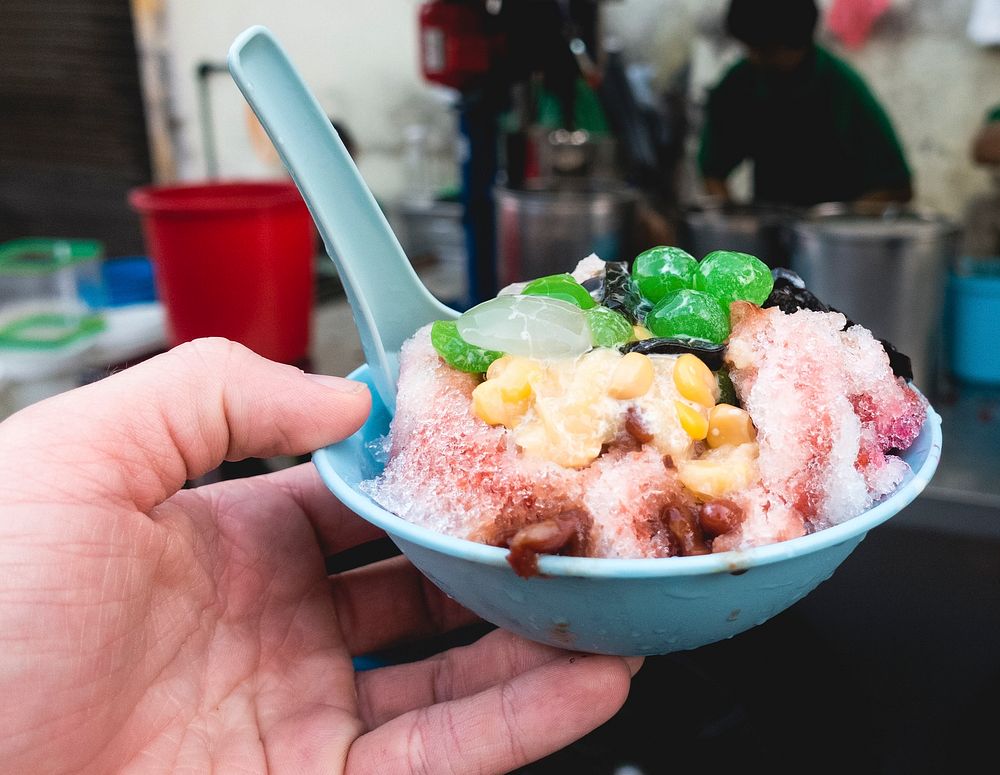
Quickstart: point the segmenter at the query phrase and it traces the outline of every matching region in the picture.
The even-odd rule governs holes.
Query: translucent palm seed
[[[577,306],[568,302],[545,296],[505,295],[484,302],[465,312],[456,322],[458,332],[465,341],[482,348],[530,358],[549,358],[572,357],[585,353],[592,348],[591,331],[586,313]]]

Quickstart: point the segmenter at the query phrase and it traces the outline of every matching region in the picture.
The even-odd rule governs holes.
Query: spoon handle
[[[366,359],[372,370],[377,391],[390,411],[394,410],[399,347],[418,327],[434,320],[455,317],[457,313],[436,300],[421,283],[379,207],[331,123],[276,40],[267,29],[256,25],[238,35],[227,57],[231,74],[268,134],[311,211],[327,251],[336,266],[353,313]]]

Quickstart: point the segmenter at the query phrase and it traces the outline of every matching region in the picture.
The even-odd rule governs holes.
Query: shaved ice
[[[867,330],[836,312],[784,308],[734,301],[729,308],[731,332],[725,344],[724,365],[741,409],[715,410],[724,396],[715,385],[719,363],[677,370],[678,346],[699,354],[697,339],[670,340],[661,348],[637,322],[635,338],[644,340],[643,354],[625,358],[621,348],[594,347],[583,355],[544,357],[502,356],[482,374],[461,372],[447,363],[432,345],[429,325],[418,330],[401,350],[398,397],[384,472],[362,485],[373,500],[398,516],[442,533],[511,549],[510,562],[522,576],[537,572],[537,555],[547,553],[613,558],[653,558],[747,549],[816,532],[857,516],[897,488],[909,470],[898,454],[914,441],[927,415],[926,401],[892,370],[885,349]],[[602,264],[590,256],[573,275],[600,301]],[[732,424],[734,414],[753,421]]]

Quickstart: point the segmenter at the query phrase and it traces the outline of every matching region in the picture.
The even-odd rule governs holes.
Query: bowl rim
[[[925,488],[933,476],[940,460],[942,444],[941,418],[929,403],[922,432],[929,427],[931,435],[927,456],[920,468],[912,471],[912,477],[894,492],[859,515],[815,533],[781,542],[747,549],[699,556],[685,557],[619,559],[544,555],[539,558],[540,577],[611,578],[657,578],[732,573],[811,554],[866,535],[869,530],[885,522],[912,502]],[[333,450],[361,433],[360,428],[352,437],[315,451],[312,460],[325,484],[355,514],[381,528],[391,537],[459,559],[513,571],[506,559],[508,550],[440,533],[404,519],[388,511],[351,485],[339,474],[332,462]],[[373,386],[367,363],[351,372],[349,378]]]

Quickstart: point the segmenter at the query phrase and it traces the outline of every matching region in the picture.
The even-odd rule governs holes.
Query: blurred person
[[[1000,104],[989,110],[984,123],[973,140],[972,152],[973,160],[979,165],[1000,165]]]
[[[345,438],[363,423],[371,405],[365,385],[268,361],[226,340],[197,340],[93,384],[37,403],[0,423],[0,748],[3,773],[83,772],[358,773],[504,773],[556,750],[595,728],[617,711],[642,660],[575,654],[528,642],[500,630],[428,659],[355,673],[351,657],[467,624],[473,617],[435,588],[401,556],[328,577],[323,559],[383,534],[336,501],[310,463],[263,476],[187,489],[183,486],[226,460],[299,454]]]
[[[850,66],[813,42],[819,14],[814,0],[731,0],[726,19],[727,32],[745,45],[748,53],[729,70],[709,95],[698,160],[707,193],[726,201],[731,200],[726,178],[744,159],[752,160],[755,203],[809,206],[824,202],[906,202],[912,198],[912,176],[899,141],[887,115],[861,77]]]
[[[971,155],[974,162],[983,167],[991,174],[993,184],[990,189],[973,197],[966,208],[962,240],[962,254],[975,258],[1000,258],[1000,104],[986,113],[984,124],[978,130],[971,143]]]

